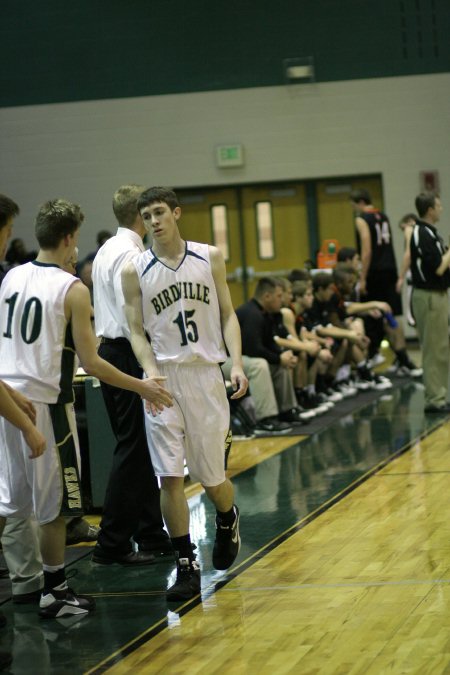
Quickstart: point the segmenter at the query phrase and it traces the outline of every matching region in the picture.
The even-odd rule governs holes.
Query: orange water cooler
[[[317,267],[320,269],[324,269],[335,268],[337,261],[337,255],[339,248],[339,241],[335,239],[327,239],[322,242],[321,248],[317,255]]]

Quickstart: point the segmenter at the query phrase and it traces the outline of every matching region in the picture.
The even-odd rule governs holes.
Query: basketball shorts
[[[155,474],[160,477],[170,476],[184,477],[184,459],[192,479],[207,487],[213,487],[222,483],[225,479],[225,451],[230,425],[230,413],[223,376],[220,367],[215,364],[159,364],[159,373],[167,378],[164,386],[174,396],[174,405],[170,408],[166,408],[154,418],[151,413],[145,412],[145,423],[148,443]]]
[[[46,450],[39,458],[29,459],[30,451],[21,432],[3,418],[0,419],[0,516],[26,518],[34,511],[37,522],[44,524],[51,522],[61,515],[70,517],[82,515],[79,448],[73,404],[49,404],[34,402],[37,417],[36,425],[47,440]]]
[[[384,272],[374,272],[367,277],[367,295],[361,297],[361,302],[374,300],[386,302],[392,307],[392,312],[395,316],[399,316],[403,314],[402,303],[402,299],[401,294],[397,293],[395,286],[398,278],[396,270],[387,270]]]

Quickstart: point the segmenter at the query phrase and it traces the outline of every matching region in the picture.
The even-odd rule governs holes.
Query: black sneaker
[[[166,600],[172,601],[188,600],[201,592],[201,579],[199,566],[195,560],[189,562],[189,558],[179,558],[177,561],[177,574],[175,583],[166,590]]]
[[[444,404],[439,406],[431,404],[427,405],[424,410],[425,413],[430,414],[443,414],[448,415],[450,412],[450,403],[446,403]]]
[[[271,417],[267,417],[262,419],[257,422],[253,432],[257,435],[260,435],[270,433],[287,434],[291,432],[293,428],[286,422],[281,421],[275,416]]]
[[[359,379],[355,386],[361,389],[367,389],[386,390],[392,388],[392,383],[388,379],[381,375],[376,374],[370,371],[367,366],[363,366],[357,368]]]
[[[344,398],[344,396],[342,392],[335,389],[331,387],[327,387],[320,391],[319,393],[321,393],[326,397],[328,401],[335,403],[342,401]]]
[[[284,411],[279,414],[279,418],[283,421],[289,424],[300,425],[306,424],[309,420],[316,416],[314,411],[306,411],[298,406],[298,407],[285,411]]]
[[[333,404],[329,405],[324,403],[319,394],[310,392],[304,389],[296,390],[296,394],[299,406],[306,411],[314,411],[316,415],[320,415],[326,413]]]
[[[47,593],[43,592],[39,604],[40,609],[38,614],[42,618],[58,618],[69,615],[80,615],[85,614],[95,609],[95,601],[91,596],[77,595],[72,589],[68,588],[64,590],[51,589],[53,590]]]
[[[97,540],[100,529],[101,528],[90,524],[88,521],[81,517],[75,517],[67,524],[66,531],[66,545],[73,545],[84,542],[92,542]]]
[[[323,392],[317,391],[315,395],[317,404],[320,406],[326,406],[328,410],[333,409],[335,404],[333,401],[329,400],[327,396]]]
[[[216,536],[213,550],[212,561],[215,569],[222,570],[226,570],[231,566],[238,554],[241,542],[239,531],[239,508],[234,504],[235,515],[235,519],[231,525],[222,525],[220,521],[216,516]]]
[[[399,366],[397,372],[398,375],[403,376],[401,375],[408,376],[414,378],[419,378],[423,376],[423,369],[417,366],[409,360],[404,364]]]

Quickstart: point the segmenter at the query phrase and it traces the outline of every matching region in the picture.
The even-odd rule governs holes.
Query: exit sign
[[[221,145],[216,147],[216,165],[221,168],[244,166],[244,150],[242,144],[234,144],[232,145]]]

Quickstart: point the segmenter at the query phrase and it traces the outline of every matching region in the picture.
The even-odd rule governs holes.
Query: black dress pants
[[[158,542],[168,539],[164,530],[160,506],[160,491],[151,462],[145,433],[143,404],[139,395],[129,391],[117,388],[102,382],[101,387],[111,425],[117,441],[113,457],[113,461],[105,498],[98,542],[101,547],[108,551],[125,552],[131,550],[131,537],[137,542]],[[130,344],[124,337],[100,344],[99,355],[120,370],[134,377],[142,378],[142,371],[135,357]]]

